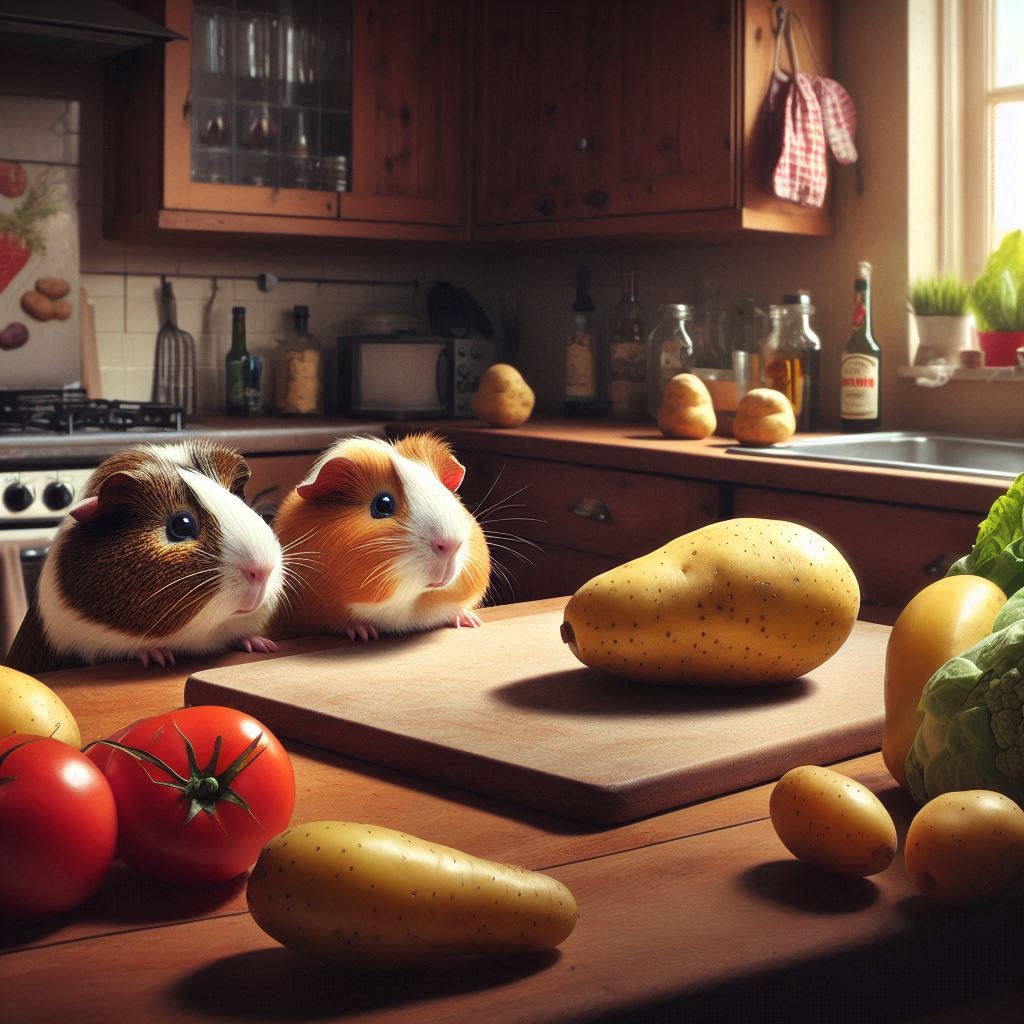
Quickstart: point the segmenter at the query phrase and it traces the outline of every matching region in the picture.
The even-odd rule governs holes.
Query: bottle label
[[[596,397],[596,370],[595,363],[596,347],[594,335],[584,330],[575,332],[571,337],[567,349],[566,374],[566,398],[578,400],[589,400]]]
[[[865,420],[878,418],[879,396],[879,359],[874,356],[857,353],[852,353],[842,356],[840,371],[840,414],[843,419]]]

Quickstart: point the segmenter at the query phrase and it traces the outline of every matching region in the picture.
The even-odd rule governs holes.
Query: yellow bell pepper
[[[906,786],[904,763],[922,717],[917,709],[923,689],[929,678],[950,659],[962,653],[991,632],[994,619],[1007,600],[1007,596],[999,586],[984,577],[966,574],[944,577],[931,584],[912,598],[896,620],[887,644],[884,689],[885,717],[882,745],[883,758],[888,770],[900,785]]]

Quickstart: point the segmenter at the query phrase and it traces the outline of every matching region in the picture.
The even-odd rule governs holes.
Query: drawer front
[[[485,601],[486,605],[509,604],[546,598],[570,596],[590,579],[617,566],[621,560],[592,553],[554,546],[544,545],[543,555],[533,550],[526,550],[526,561],[500,549],[492,549],[492,562],[496,566],[492,571],[491,586]]]
[[[458,452],[468,471],[461,493],[487,530],[514,534],[546,548],[552,545],[598,554],[621,561],[642,555],[671,539],[717,519],[720,495],[716,484],[591,467],[473,452]],[[520,547],[531,557],[542,556],[534,549]]]
[[[951,563],[972,548],[983,513],[966,513],[738,487],[734,495],[734,515],[784,519],[806,525],[829,539],[845,556],[860,581],[863,604],[901,608],[918,592],[943,574]]]

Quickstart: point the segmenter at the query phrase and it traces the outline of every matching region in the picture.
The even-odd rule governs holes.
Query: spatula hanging
[[[186,417],[193,415],[196,407],[195,343],[191,334],[179,328],[177,322],[176,302],[171,282],[162,278],[161,299],[163,310],[163,322],[157,336],[152,394],[152,402],[180,405]]]

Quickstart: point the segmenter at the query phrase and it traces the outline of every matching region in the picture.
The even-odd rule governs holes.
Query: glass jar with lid
[[[280,415],[320,415],[323,410],[324,363],[320,346],[309,330],[309,307],[298,305],[293,309],[293,324],[291,330],[278,339],[279,348],[275,362],[274,378],[275,412]]]
[[[666,383],[678,374],[692,371],[695,364],[695,352],[692,338],[695,324],[695,311],[693,306],[685,304],[665,304],[660,307],[658,321],[647,339],[647,367],[648,409],[653,418],[657,418],[663,389]]]
[[[805,432],[820,427],[820,364],[821,342],[811,326],[810,319],[814,312],[809,292],[803,291],[786,294],[781,305],[773,305],[769,307],[770,330],[765,340],[763,361],[765,386],[784,393],[792,404],[798,431]]]

